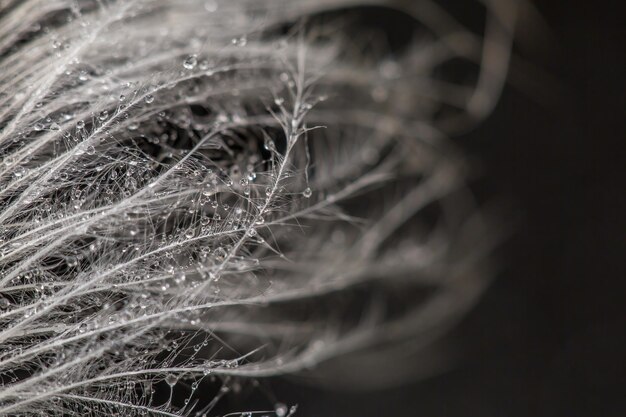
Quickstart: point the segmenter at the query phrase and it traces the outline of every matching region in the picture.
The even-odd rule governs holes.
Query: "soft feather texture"
[[[105,0],[6,0],[0,3],[0,352],[0,415],[53,415],[207,415],[236,382],[308,369],[327,359],[368,348],[388,362],[372,379],[387,380],[402,355],[384,356],[385,347],[412,340],[412,349],[423,349],[452,326],[475,301],[489,278],[486,258],[494,240],[464,184],[468,166],[446,137],[486,116],[493,106],[505,77],[513,16],[511,2],[488,2],[486,41],[465,29],[434,3],[342,0],[115,1]],[[390,5],[422,23],[422,36],[393,54],[341,29],[357,7]],[[446,79],[443,68],[469,63],[470,84]],[[206,380],[219,381],[223,388],[209,398],[197,388]],[[281,417],[295,412],[279,404],[273,413]]]

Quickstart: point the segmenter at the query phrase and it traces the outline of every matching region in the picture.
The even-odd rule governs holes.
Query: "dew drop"
[[[243,47],[247,45],[247,38],[244,36],[240,36],[242,37],[232,39],[232,43],[233,45]]]
[[[281,403],[276,403],[275,406],[275,413],[277,417],[284,417],[286,416],[288,411],[288,407],[285,404]]]
[[[264,148],[269,151],[273,151],[272,152],[276,150],[276,147],[274,141],[268,138],[265,142],[264,144]]]
[[[79,324],[78,328],[78,332],[82,334],[83,332],[84,334],[87,329],[87,324],[84,322],[83,322]]]
[[[174,275],[174,281],[178,284],[179,284],[185,281],[186,277],[185,273],[182,271],[177,271]]]
[[[149,104],[153,102],[154,100],[154,96],[151,94],[147,94],[144,99],[145,103]]]
[[[189,55],[183,62],[183,67],[186,69],[190,70],[194,68],[197,64],[197,55],[193,54],[191,55]]]
[[[306,198],[310,198],[312,195],[312,191],[310,187],[307,187],[302,193],[302,195]]]
[[[177,377],[173,374],[168,374],[165,379],[165,382],[171,387],[172,387],[176,384],[178,380]]]

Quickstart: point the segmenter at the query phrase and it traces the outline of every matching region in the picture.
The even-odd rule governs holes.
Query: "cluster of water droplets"
[[[267,241],[272,220],[279,217],[287,201],[309,199],[313,192],[289,158],[276,142],[294,141],[298,132],[263,132],[264,140],[232,138],[230,131],[245,130],[248,117],[255,116],[242,108],[203,104],[206,110],[198,117],[189,106],[214,81],[200,78],[230,71],[230,64],[219,65],[198,52],[182,56],[179,69],[157,75],[152,81],[119,81],[105,70],[91,67],[76,58],[67,63],[57,89],[34,105],[29,128],[16,133],[13,139],[0,147],[4,171],[0,175],[4,201],[8,206],[0,236],[0,276],[7,291],[0,294],[0,323],[17,332],[26,331],[27,341],[9,342],[0,351],[0,373],[3,361],[35,361],[43,372],[61,366],[73,355],[72,346],[85,356],[84,365],[97,362],[99,349],[105,346],[103,364],[115,368],[134,359],[132,370],[148,366],[171,367],[184,347],[178,342],[144,349],[114,341],[137,323],[149,317],[201,330],[206,319],[200,309],[169,313],[170,307],[213,303],[256,296],[270,285],[242,287],[244,280],[258,280],[256,274],[262,267],[263,256],[276,251]],[[220,345],[208,337],[196,345],[184,365],[200,371],[201,378],[214,378],[239,367],[246,359],[205,360],[207,344]],[[115,391],[107,397],[148,404],[155,391],[149,378],[142,389],[132,379],[122,383],[114,379]],[[52,341],[64,334],[76,341],[46,359],[32,349],[38,330]],[[268,99],[269,93],[257,105],[264,117],[271,117],[263,108],[273,104],[282,110],[282,118],[297,117],[286,109],[285,98]],[[73,48],[71,40],[54,39],[51,46],[56,58],[63,58]],[[293,79],[278,71],[273,82],[284,94],[295,87]],[[173,391],[180,379],[188,379],[184,372],[167,374],[162,381]],[[243,49],[249,44],[247,35],[232,37],[229,46]],[[45,114],[60,92],[66,96],[66,105]],[[286,417],[296,411],[279,402],[273,414]],[[69,373],[62,379],[50,376],[52,388],[60,385],[79,374]],[[196,380],[180,411],[184,412],[201,380]],[[170,358],[152,363],[158,350],[163,348]],[[48,313],[56,317],[54,326],[45,325]],[[215,12],[216,2],[205,2],[206,11]],[[158,341],[159,327],[146,331]],[[229,392],[229,385],[224,384],[219,395]],[[181,81],[168,82],[173,73]],[[139,415],[147,414],[147,408],[139,408]]]

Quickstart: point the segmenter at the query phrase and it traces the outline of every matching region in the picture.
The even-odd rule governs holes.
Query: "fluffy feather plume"
[[[468,31],[431,1],[337,0],[179,0],[5,0],[0,2],[0,393],[0,415],[209,415],[220,398],[241,381],[308,369],[323,361],[373,346],[379,349],[411,339],[424,347],[441,335],[474,303],[488,279],[485,256],[493,242],[464,185],[467,167],[446,137],[487,115],[497,97],[505,77],[513,16],[511,2],[486,3],[487,27],[484,39]],[[352,12],[360,6],[390,5],[421,23],[421,36],[394,52],[346,31]],[[449,65],[469,76],[470,84],[447,79]],[[211,381],[222,386],[208,399],[198,388]],[[280,404],[271,413],[283,417],[295,412]]]

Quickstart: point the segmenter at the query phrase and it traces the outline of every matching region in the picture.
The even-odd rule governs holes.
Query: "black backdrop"
[[[624,133],[625,104],[624,71],[625,14],[619,1],[539,1],[536,5],[549,30],[530,50],[516,52],[549,74],[545,79],[524,71],[528,82],[521,87],[508,86],[492,117],[457,142],[484,164],[485,174],[478,187],[479,194],[504,196],[513,208],[508,213],[517,220],[514,235],[499,253],[503,269],[480,303],[457,330],[456,338],[464,347],[465,354],[449,371],[419,382],[384,391],[357,393],[311,388],[292,379],[278,379],[262,382],[270,394],[289,404],[299,404],[298,416],[425,416],[586,416],[620,417],[625,415],[626,377],[625,297],[624,244],[626,228]],[[523,27],[528,34],[536,28]]]

